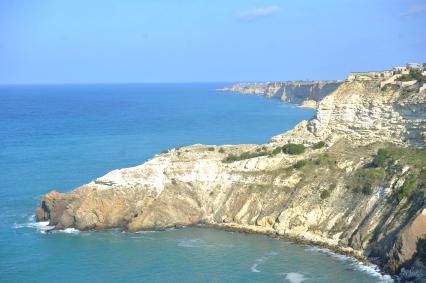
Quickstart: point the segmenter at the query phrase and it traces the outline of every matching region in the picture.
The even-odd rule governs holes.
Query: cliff
[[[315,108],[317,102],[321,101],[326,96],[336,90],[342,83],[342,81],[281,81],[283,82],[265,83],[240,83],[221,89],[224,91],[232,91],[247,94],[252,94],[263,95],[270,98],[276,98],[286,102],[301,105],[305,103],[305,107]]]
[[[38,221],[48,221],[58,229],[73,227],[81,230],[119,228],[132,231],[147,230],[204,223],[220,227],[259,232],[303,239],[367,257],[392,275],[398,273],[403,269],[405,278],[413,276],[426,281],[426,209],[425,205],[426,175],[426,89],[417,83],[405,87],[395,83],[383,84],[384,78],[358,79],[345,81],[319,103],[316,117],[309,121],[303,121],[290,131],[274,137],[270,143],[262,145],[236,145],[218,146],[196,145],[174,149],[156,156],[139,166],[112,171],[104,176],[65,194],[54,191],[46,194],[36,212]]]

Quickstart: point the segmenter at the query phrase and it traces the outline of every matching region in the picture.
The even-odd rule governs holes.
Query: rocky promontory
[[[220,90],[225,91],[229,91],[238,92],[244,94],[250,94],[263,95],[269,98],[276,98],[286,102],[291,103],[305,107],[316,108],[318,102],[338,88],[344,81],[332,80],[327,81],[286,81],[262,83],[238,83]]]
[[[426,179],[426,89],[420,79],[408,84],[401,83],[399,73],[383,76],[369,75],[361,77],[351,77],[319,102],[316,116],[309,121],[302,121],[292,130],[272,138],[271,142],[263,145],[228,145],[220,146],[198,145],[172,149],[156,156],[139,166],[115,170],[68,193],[52,191],[45,195],[36,212],[38,221],[48,221],[57,229],[76,228],[81,230],[119,228],[132,231],[165,229],[169,227],[200,224],[300,238],[313,243],[320,243],[369,258],[390,274],[402,273],[404,279],[415,278],[426,281],[426,208],[425,203]]]

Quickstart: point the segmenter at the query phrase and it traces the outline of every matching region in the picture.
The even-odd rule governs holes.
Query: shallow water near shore
[[[171,282],[329,282],[380,282],[384,280],[374,269],[361,265],[352,259],[336,255],[326,250],[294,244],[260,235],[233,233],[206,228],[188,228],[157,232],[125,233],[118,231],[82,232],[72,229],[46,234],[47,223],[35,223],[32,215],[43,194],[54,188],[60,191],[68,191],[116,168],[135,166],[164,149],[196,143],[219,144],[267,142],[271,136],[290,129],[300,121],[312,117],[315,111],[259,97],[214,91],[226,84],[149,84],[144,85],[67,85],[45,86],[0,86],[0,203],[2,210],[0,217],[0,282]]]

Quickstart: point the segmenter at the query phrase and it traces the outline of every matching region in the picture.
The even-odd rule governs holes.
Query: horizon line
[[[39,86],[72,85],[126,85],[159,84],[191,84],[222,83],[273,83],[277,82],[304,81],[308,82],[311,81],[342,81],[345,79],[303,79],[285,80],[282,79],[278,80],[246,80],[224,81],[180,81],[148,82],[39,82],[9,83],[0,83],[0,86]]]

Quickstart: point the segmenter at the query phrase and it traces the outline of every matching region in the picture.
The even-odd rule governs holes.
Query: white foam
[[[30,228],[37,229],[38,232],[42,233],[46,233],[46,231],[48,231],[54,228],[53,226],[49,226],[49,221],[45,221],[37,222],[36,221],[35,215],[33,215],[28,218],[28,222],[26,223],[19,224],[15,223],[14,224],[12,227],[15,229],[26,228]]]
[[[61,230],[56,230],[52,232],[59,233],[73,234],[77,234],[81,232],[77,229],[73,228],[68,228]]]
[[[257,269],[257,267],[259,263],[256,263],[252,265],[251,270],[251,271],[255,273],[259,273],[261,271]]]
[[[285,279],[292,283],[300,283],[307,279],[303,276],[303,274],[295,272],[291,272],[289,273],[284,273],[285,277],[286,275]]]
[[[50,231],[53,233],[58,233],[75,234],[80,233],[80,231],[74,228],[68,228],[61,230],[53,230],[55,226],[49,226],[49,221],[44,221],[36,222],[36,218],[34,214],[28,218],[28,222],[26,223],[19,224],[15,223],[13,226],[14,229],[27,228],[32,228],[43,234],[46,234],[46,232]]]
[[[137,234],[147,234],[152,233],[156,233],[159,231],[151,230],[144,230],[142,231],[138,231],[134,233]]]
[[[265,262],[270,258],[277,255],[278,253],[273,251],[271,253],[270,251],[267,255],[256,259],[254,264],[251,267],[251,271],[257,273],[261,272],[257,267]]]
[[[325,248],[313,247],[309,247],[304,250],[318,252],[329,255],[330,256],[340,261],[347,263],[349,263],[351,267],[357,270],[379,278],[381,279],[381,282],[394,282],[390,275],[382,275],[378,266],[370,263],[365,264],[357,260],[356,258],[339,254],[336,253],[330,250]]]

